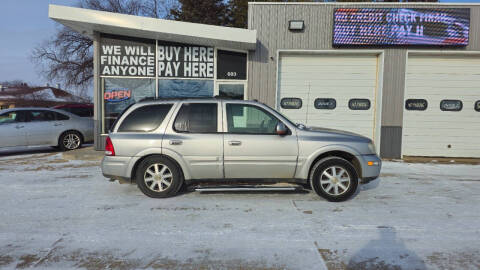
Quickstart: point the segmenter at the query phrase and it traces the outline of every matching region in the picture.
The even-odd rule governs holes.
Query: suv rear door
[[[256,178],[259,179],[290,179],[294,177],[297,162],[298,146],[296,135],[290,131],[289,134],[282,136],[276,135],[276,126],[280,120],[265,109],[253,104],[224,101],[224,111],[226,116],[224,120],[225,131],[224,140],[224,162],[225,178],[234,179]]]
[[[162,143],[162,148],[170,150],[180,154],[187,164],[192,179],[223,179],[223,134],[221,133],[222,127],[222,113],[220,103],[209,101],[204,102],[202,101],[195,102],[183,102],[174,117],[173,124],[168,127]]]

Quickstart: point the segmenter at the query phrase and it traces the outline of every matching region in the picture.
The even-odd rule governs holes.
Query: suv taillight
[[[115,156],[115,152],[113,144],[110,138],[111,137],[107,137],[106,139],[105,154],[107,156]]]

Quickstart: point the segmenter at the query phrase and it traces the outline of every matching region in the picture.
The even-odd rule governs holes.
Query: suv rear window
[[[162,123],[172,106],[172,104],[161,104],[159,105],[150,105],[144,106],[134,110],[123,120],[119,128],[118,127],[118,132],[147,132],[155,130]]]
[[[187,103],[182,105],[181,109],[178,113],[174,123],[174,130],[178,132],[201,133],[213,133],[217,132],[217,103]]]

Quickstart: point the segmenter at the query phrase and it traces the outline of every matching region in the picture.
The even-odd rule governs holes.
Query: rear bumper
[[[376,155],[360,155],[362,156],[358,156],[362,169],[361,180],[362,178],[361,183],[367,183],[371,181],[377,179],[380,174],[382,163],[381,159]]]
[[[122,180],[126,181],[130,181],[131,177],[130,171],[128,170],[130,161],[131,161],[131,157],[104,156],[101,163],[102,173],[105,177],[112,179]]]

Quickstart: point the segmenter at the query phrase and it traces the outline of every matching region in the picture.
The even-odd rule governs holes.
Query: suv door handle
[[[25,127],[24,126],[16,126],[16,129],[20,129]]]
[[[63,126],[63,124],[61,123],[55,123],[54,126]]]
[[[236,146],[241,145],[241,141],[229,141],[228,144],[232,146]]]
[[[171,145],[181,145],[182,143],[182,141],[180,140],[170,140],[169,143]]]

